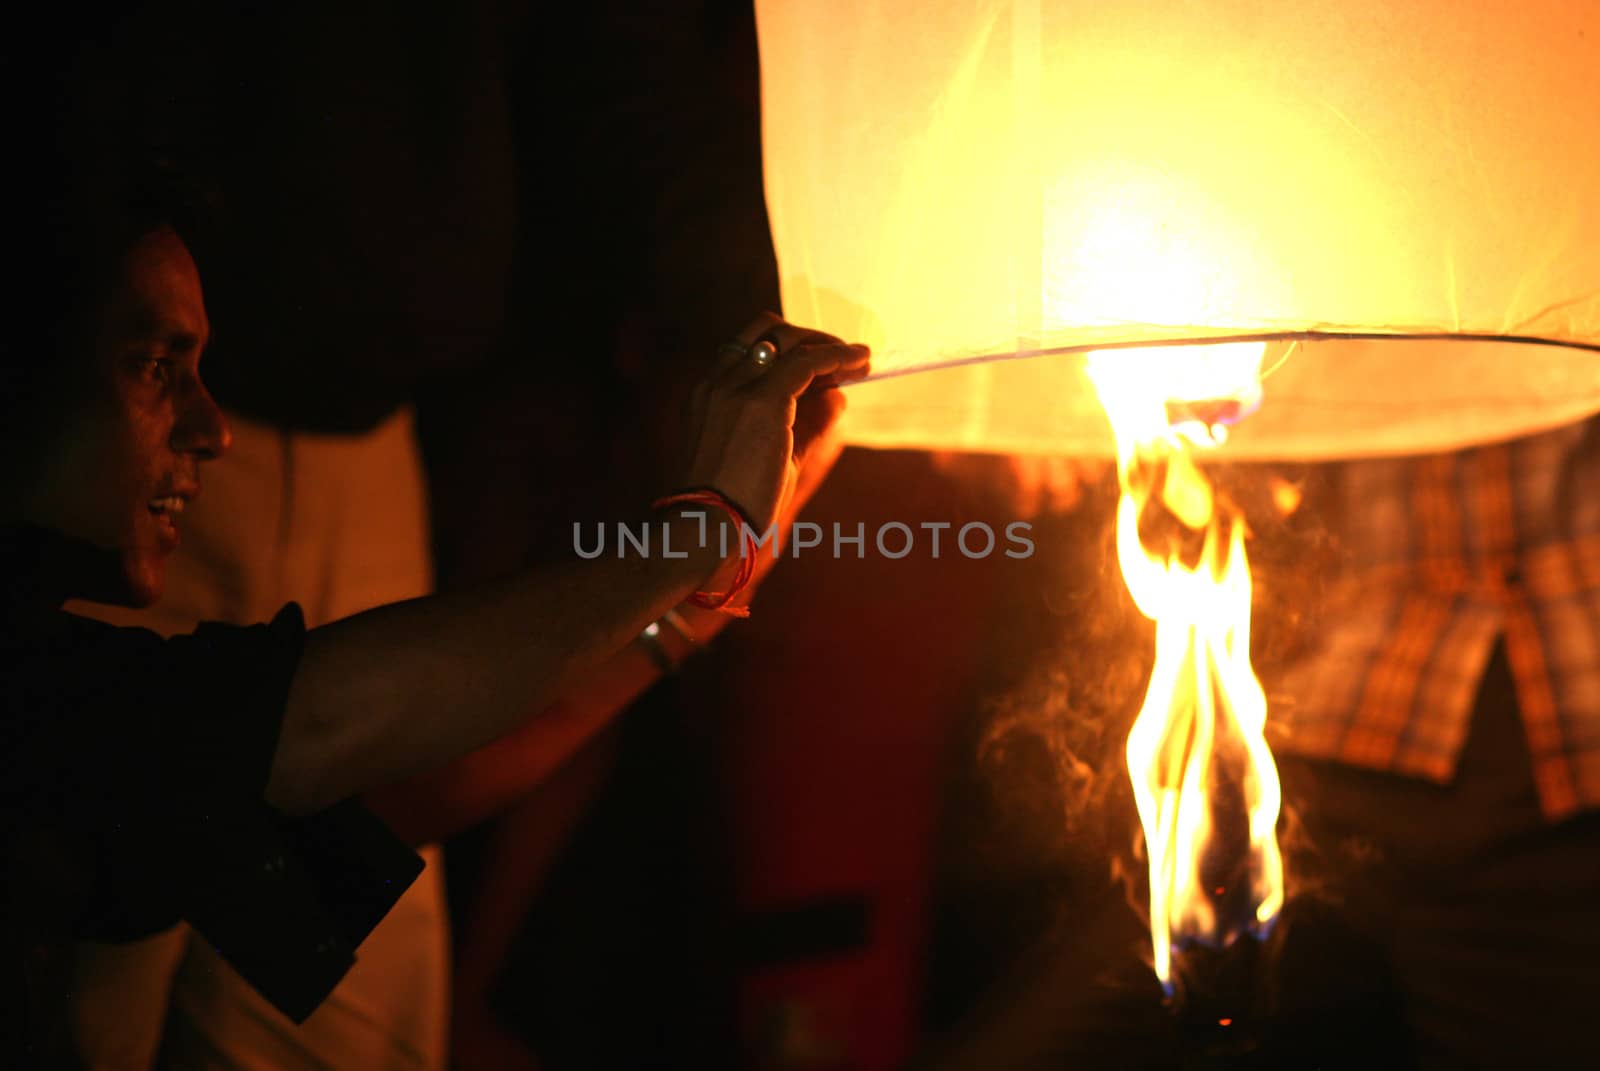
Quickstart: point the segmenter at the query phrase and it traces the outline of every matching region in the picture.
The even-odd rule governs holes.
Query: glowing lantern
[[[787,315],[873,346],[878,380],[853,389],[847,436],[864,445],[1110,454],[1112,441],[1079,357],[1000,358],[1223,339],[1268,339],[1264,404],[1224,447],[1237,456],[1318,457],[1433,450],[1539,430],[1600,411],[1600,320],[1600,5],[1588,0],[1350,0],[1337,4],[1251,0],[967,0],[758,0],[767,195]]]

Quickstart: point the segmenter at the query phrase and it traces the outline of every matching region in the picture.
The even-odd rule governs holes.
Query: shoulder
[[[49,844],[87,861],[77,879],[41,883],[52,890],[83,889],[88,877],[117,891],[109,901],[120,905],[171,900],[168,891],[150,893],[158,869],[173,873],[192,864],[196,846],[217,826],[239,831],[265,807],[262,798],[305,628],[298,607],[289,605],[270,622],[252,626],[202,625],[191,634],[166,638],[144,628],[117,626],[62,612],[23,635],[9,635],[0,668],[0,829],[9,854],[29,831],[48,831]]]
[[[230,683],[260,683],[260,677],[291,674],[301,651],[305,628],[299,607],[290,603],[269,622],[250,626],[204,623],[191,633],[165,638],[150,629],[110,624],[62,611],[30,628],[9,630],[0,659],[0,700],[7,712],[48,711],[53,716],[94,717],[107,702],[128,712],[130,703],[164,696],[170,700]]]
[[[248,772],[247,781],[265,780],[291,679],[298,664],[305,628],[298,608],[291,603],[269,623],[244,627],[206,624],[187,635],[165,638],[147,629],[112,625],[62,612],[23,634],[9,635],[0,662],[0,765],[16,789],[29,785],[41,791],[72,785],[103,801],[123,793],[174,792],[173,778],[212,785]]]

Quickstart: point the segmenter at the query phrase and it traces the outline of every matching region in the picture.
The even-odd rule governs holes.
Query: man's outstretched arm
[[[290,813],[306,813],[429,766],[442,764],[496,739],[576,687],[631,642],[644,627],[708,582],[721,563],[715,537],[701,542],[701,522],[679,509],[660,514],[683,557],[628,557],[575,561],[522,576],[493,589],[428,598],[382,607],[310,632],[293,682],[267,792],[268,801]],[[752,324],[744,341],[773,338],[782,354],[769,369],[734,353],[698,392],[686,485],[715,487],[747,512],[758,528],[766,529],[794,489],[799,460],[842,409],[843,400],[833,386],[866,373],[867,350],[775,321]]]

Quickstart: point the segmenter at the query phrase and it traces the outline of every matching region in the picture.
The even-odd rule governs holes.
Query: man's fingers
[[[801,347],[816,345],[845,345],[843,340],[825,332],[793,324],[774,318],[773,322],[756,337],[765,337],[773,342],[782,356]]]
[[[762,390],[781,391],[791,398],[798,397],[820,377],[832,377],[835,382],[864,375],[869,366],[871,350],[863,345],[827,344],[803,346],[780,358],[766,374],[760,386]]]
[[[732,340],[747,347],[765,335],[786,323],[775,314],[770,312],[762,312],[742,329]]]
[[[870,364],[864,364],[858,367],[842,369],[837,372],[818,376],[813,382],[812,389],[820,387],[838,387],[864,379],[871,374]]]
[[[843,394],[835,390],[810,390],[798,401],[793,428],[794,456],[799,463],[805,463],[817,441],[826,437],[846,407],[847,401]]]
[[[764,311],[743,328],[731,339],[719,347],[718,360],[710,377],[711,381],[722,381],[741,366],[754,364],[749,357],[749,349],[763,337],[768,335],[784,323],[777,315]],[[747,372],[760,372],[760,367],[754,367]],[[750,377],[741,374],[741,379]]]
[[[742,353],[734,351],[730,344],[731,359],[719,365],[716,378],[720,386],[741,387],[770,373],[775,365],[788,364],[805,351],[846,346],[842,341],[827,333],[790,324],[770,313],[763,313],[736,336],[736,343],[744,348]],[[775,351],[775,358],[766,365],[758,364],[749,356],[750,348],[762,340],[770,343]]]
[[[744,361],[748,360],[748,351],[744,344],[736,341],[730,341],[719,348],[717,362],[707,382],[719,380],[723,378],[734,368]]]

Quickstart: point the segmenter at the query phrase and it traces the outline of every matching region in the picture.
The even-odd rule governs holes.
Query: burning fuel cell
[[[1114,432],[1121,492],[1117,514],[1117,551],[1122,574],[1138,609],[1156,624],[1154,668],[1143,704],[1127,740],[1126,757],[1144,836],[1148,870],[1154,970],[1171,995],[1173,942],[1197,941],[1223,946],[1242,933],[1265,936],[1284,900],[1283,862],[1275,833],[1281,796],[1276,769],[1265,739],[1267,701],[1250,663],[1251,588],[1242,518],[1216,495],[1190,453],[1217,443],[1219,423],[1186,418],[1195,411],[1245,413],[1259,400],[1262,345],[1242,342],[1186,352],[1179,348],[1090,353],[1086,368]],[[1150,547],[1141,533],[1141,515],[1156,502],[1203,539],[1197,560],[1186,563],[1177,547]],[[1243,822],[1243,836],[1227,836],[1229,811]]]

